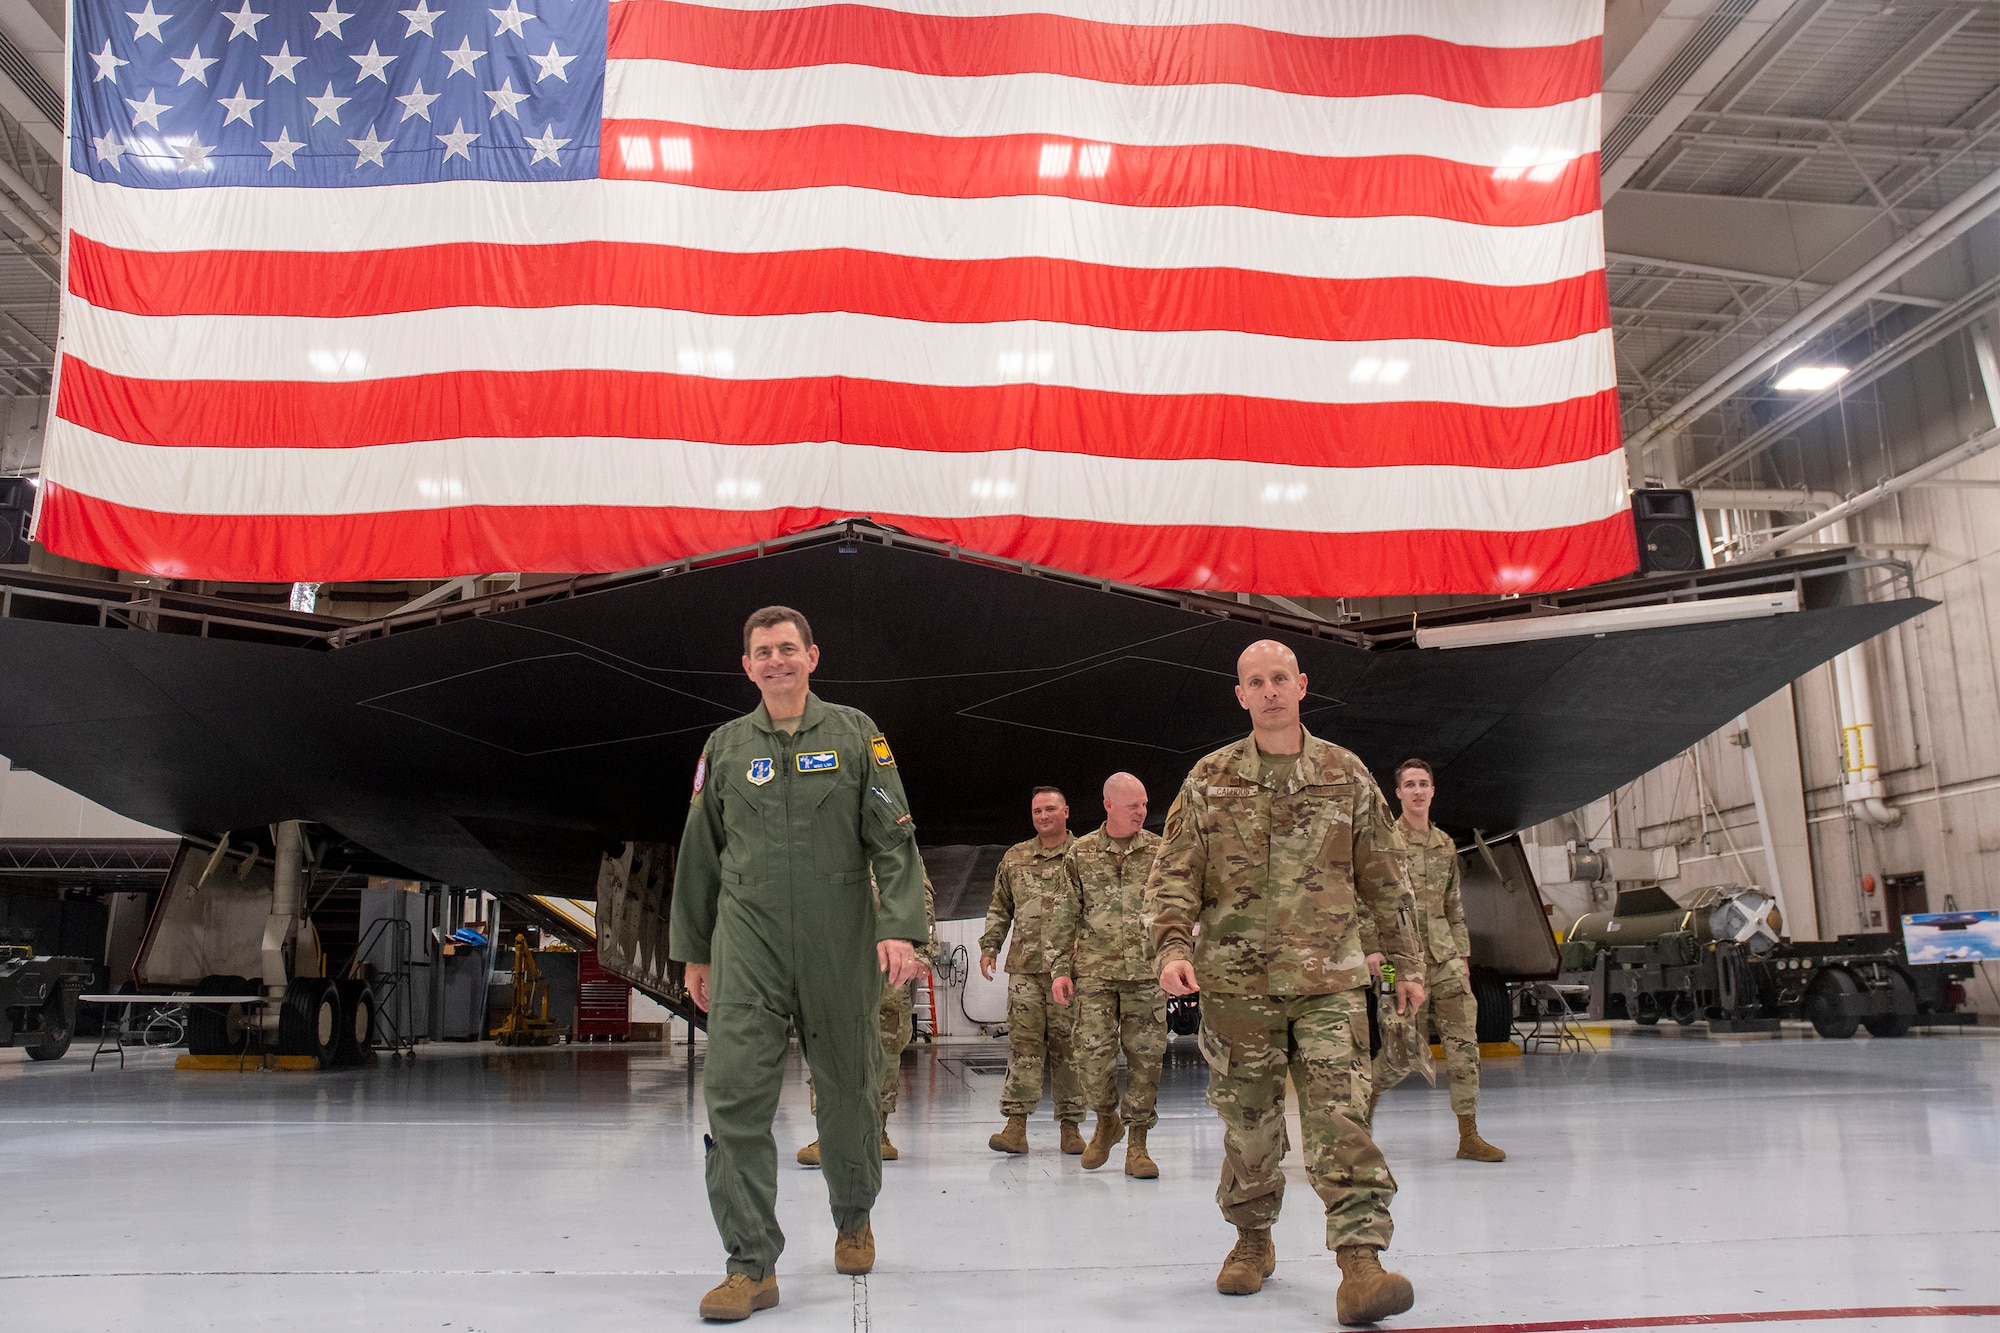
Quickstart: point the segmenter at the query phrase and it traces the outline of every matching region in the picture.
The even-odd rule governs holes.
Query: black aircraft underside
[[[1069,792],[1077,831],[1096,826],[1102,778],[1125,768],[1148,784],[1156,826],[1193,761],[1247,730],[1232,690],[1236,654],[1260,636],[1292,645],[1310,682],[1306,725],[1359,753],[1384,782],[1397,760],[1422,755],[1438,768],[1437,819],[1458,829],[1513,830],[1576,808],[1647,771],[1810,669],[1934,604],[1919,598],[1860,601],[1867,563],[1839,556],[1761,565],[1762,587],[1797,586],[1808,609],[1768,619],[1442,651],[1412,645],[1409,620],[1337,628],[1222,598],[1144,592],[981,558],[851,525],[705,563],[585,580],[361,627],[321,618],[265,614],[262,633],[217,599],[141,599],[136,609],[92,607],[80,580],[65,600],[18,584],[0,624],[0,753],[135,820],[204,839],[298,817],[325,825],[393,870],[495,892],[592,896],[600,853],[630,839],[676,842],[705,735],[757,701],[738,665],[741,621],[752,608],[779,601],[807,613],[823,651],[815,690],[871,714],[893,744],[924,844],[997,844],[1026,837],[1029,788],[1051,782]],[[1419,618],[1458,622],[1659,597],[1657,581],[1629,580],[1551,602],[1502,602]],[[1727,595],[1753,576],[1720,569],[1675,585],[1682,597]]]

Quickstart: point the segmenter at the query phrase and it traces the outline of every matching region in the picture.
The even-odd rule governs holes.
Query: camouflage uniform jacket
[[[1469,957],[1470,942],[1462,905],[1460,869],[1453,839],[1434,825],[1420,833],[1400,817],[1396,824],[1408,848],[1408,879],[1414,896],[1416,925],[1420,950],[1433,965]],[[1364,945],[1369,933],[1364,931]]]
[[[1363,987],[1368,976],[1359,923],[1367,919],[1393,962],[1420,978],[1403,840],[1368,769],[1351,752],[1305,733],[1303,751],[1281,788],[1264,785],[1253,737],[1203,757],[1194,767],[1169,811],[1148,887],[1147,908],[1158,969],[1175,960],[1193,960],[1200,987],[1219,994],[1285,997],[1338,993]]]
[[[1155,977],[1151,942],[1144,918],[1146,884],[1160,837],[1141,828],[1124,851],[1117,849],[1104,826],[1075,840],[1065,861],[1064,886],[1049,935],[1057,974],[1121,981],[1149,981]]]
[[[996,873],[995,888],[980,941],[981,956],[996,956],[1011,924],[1014,938],[1003,969],[1010,974],[1054,972],[1056,957],[1049,944],[1056,902],[1063,889],[1063,863],[1075,839],[1066,834],[1063,843],[1054,848],[1043,847],[1037,837],[1012,846],[1003,856]]]

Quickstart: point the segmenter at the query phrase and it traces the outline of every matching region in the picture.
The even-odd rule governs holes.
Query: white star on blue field
[[[98,180],[148,188],[227,186],[332,187],[471,179],[521,181],[591,178],[598,174],[607,37],[608,0],[321,0],[77,0],[72,41],[75,108],[70,127],[71,167]]]

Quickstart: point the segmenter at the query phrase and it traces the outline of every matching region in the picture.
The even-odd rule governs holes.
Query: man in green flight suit
[[[918,972],[914,942],[924,938],[923,873],[893,752],[871,719],[856,710],[823,702],[808,687],[820,655],[804,615],[778,605],[759,610],[745,622],[743,668],[763,696],[759,708],[712,733],[697,767],[675,878],[669,953],[685,967],[689,995],[710,1015],[704,1089],[710,1125],[706,1178],[713,1216],[729,1254],[726,1279],[700,1303],[704,1319],[738,1320],[779,1303],[774,1267],[785,1241],[775,1216],[776,1160],[772,1124],[782,1088],[791,1032],[796,1027],[818,1091],[817,1119],[841,1273],[866,1274],[875,1260],[869,1213],[881,1187],[880,1044],[874,1020],[884,985],[903,985]]]
[[[1237,701],[1251,714],[1253,734],[1198,761],[1170,808],[1148,886],[1147,903],[1161,986],[1170,996],[1201,992],[1200,1048],[1210,1067],[1208,1099],[1224,1123],[1224,1161],[1216,1201],[1239,1235],[1216,1280],[1223,1295],[1255,1294],[1276,1266],[1271,1231],[1286,1185],[1281,1163],[1289,1147],[1284,1110],[1287,1075],[1298,1090],[1306,1174],[1326,1208],[1326,1241],[1343,1271],[1335,1306],[1341,1324],[1370,1323],[1412,1307],[1411,1282],[1381,1268],[1377,1254],[1390,1243],[1395,1182],[1370,1134],[1367,1109],[1371,1080],[1365,996],[1369,975],[1356,917],[1372,918],[1375,938],[1397,968],[1396,1009],[1407,1013],[1423,1001],[1401,839],[1371,774],[1354,754],[1306,732],[1299,714],[1307,683],[1290,648],[1266,639],[1245,649],[1238,661]]]
[[[1418,1041],[1428,1041],[1428,1029],[1435,1027],[1445,1052],[1451,1104],[1460,1128],[1458,1158],[1483,1162],[1503,1162],[1506,1153],[1483,1139],[1476,1126],[1481,1060],[1477,1038],[1477,1005],[1470,988],[1469,965],[1470,939],[1463,908],[1457,852],[1452,838],[1430,822],[1430,809],[1435,796],[1434,774],[1429,762],[1414,758],[1403,761],[1393,776],[1402,813],[1397,824],[1409,849],[1409,879],[1414,897],[1419,951],[1426,963],[1424,1004],[1410,1018],[1389,1020],[1410,1023]],[[1374,1099],[1397,1085],[1409,1072],[1386,1044],[1374,1063]],[[1371,964],[1379,974],[1381,957],[1376,951],[1366,921],[1361,936]],[[1370,1099],[1371,1122],[1376,1102]]]

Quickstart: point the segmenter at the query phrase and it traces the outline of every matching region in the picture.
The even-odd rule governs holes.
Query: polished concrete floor
[[[316,1075],[177,1073],[159,1053],[93,1075],[77,1053],[53,1066],[0,1065],[0,1328],[15,1333],[337,1330],[525,1333],[686,1329],[721,1263],[701,1185],[700,1060],[685,1047],[567,1048],[515,1054],[480,1046],[433,1048],[411,1064]],[[1393,1264],[1412,1276],[1419,1298],[1401,1329],[1524,1323],[1580,1328],[1608,1321],[1819,1312],[1814,1328],[2000,1329],[1996,1316],[1915,1314],[1908,1307],[1985,1306],[2000,1315],[2000,1031],[1887,1041],[1731,1040],[1652,1032],[1614,1035],[1598,1052],[1489,1061],[1481,1123],[1511,1158],[1497,1167],[1454,1161],[1455,1131],[1443,1090],[1408,1084],[1384,1100],[1380,1137],[1401,1183]],[[1025,1159],[990,1153],[1003,1047],[983,1042],[913,1051],[876,1222],[880,1265],[862,1282],[834,1275],[824,1189],[817,1172],[782,1168],[782,1305],[750,1326],[798,1330],[1135,1329],[1325,1333],[1334,1328],[1335,1269],[1295,1153],[1276,1275],[1257,1298],[1218,1297],[1211,1280],[1232,1238],[1212,1203],[1221,1139],[1188,1043],[1176,1043],[1154,1144],[1164,1177],[1142,1183],[1059,1156],[1045,1110]],[[776,1128],[784,1157],[812,1135],[797,1061]],[[1879,1312],[1823,1323],[1827,1310]]]

